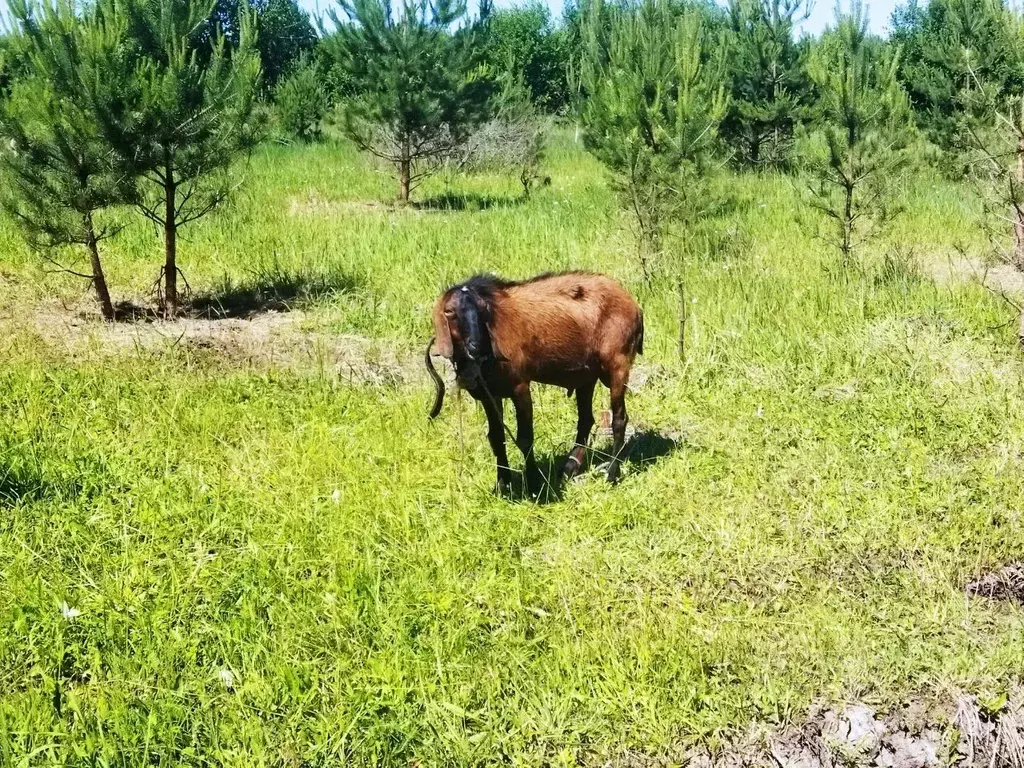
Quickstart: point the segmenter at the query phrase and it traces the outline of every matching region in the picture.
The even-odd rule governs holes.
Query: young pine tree
[[[855,0],[850,13],[837,12],[837,27],[826,34],[816,50],[812,73],[820,93],[819,115],[826,143],[825,152],[813,158],[810,167],[813,179],[811,203],[834,225],[834,241],[842,255],[844,266],[849,264],[857,247],[880,231],[899,212],[891,199],[891,190],[907,163],[906,148],[913,129],[907,99],[896,79],[897,55],[867,35],[867,19],[859,0]]]
[[[959,100],[964,108],[958,124],[958,135],[965,152],[969,173],[981,192],[985,206],[985,226],[996,257],[1024,272],[1024,88],[998,76],[993,76],[974,63],[971,51],[957,35],[949,35],[950,47],[960,45],[962,65],[968,74],[971,86],[960,91]],[[1010,41],[1002,50],[1009,69],[1024,73],[1024,15],[1018,8],[1000,7],[998,21],[1003,37]],[[1024,345],[1024,308],[1019,317],[1018,338]]]
[[[458,147],[471,130],[486,119],[493,85],[482,63],[485,51],[480,41],[490,6],[483,2],[479,20],[469,20],[464,0],[406,0],[394,5],[388,0],[338,0],[343,15],[331,14],[338,31],[323,42],[341,70],[346,72],[351,95],[344,105],[345,130],[359,147],[395,167],[399,183],[399,201],[407,203],[416,184],[438,168]]]
[[[140,180],[135,202],[140,211],[163,230],[164,254],[162,303],[165,314],[174,317],[179,309],[177,250],[179,229],[211,212],[226,198],[233,185],[232,168],[239,157],[247,154],[258,141],[261,122],[254,104],[260,81],[260,60],[254,48],[249,16],[241,17],[238,47],[229,49],[223,36],[211,27],[213,4],[210,0],[103,0],[94,8],[100,25],[124,29],[122,59],[109,61],[103,78],[119,82],[115,91],[101,83],[88,84],[82,98],[87,100],[121,161],[125,172]]]
[[[565,108],[568,98],[566,71],[568,49],[565,31],[553,26],[549,7],[535,0],[519,7],[497,10],[490,19],[486,58],[493,70],[508,71],[525,83],[534,104],[546,113],[556,113]]]
[[[891,42],[901,48],[898,76],[907,93],[918,124],[932,141],[950,153],[957,153],[963,149],[962,121],[971,117],[970,113],[978,104],[979,89],[985,90],[982,100],[1008,95],[1021,89],[1024,79],[1016,53],[1018,41],[1002,0],[932,0],[923,7],[915,0],[894,12]]]
[[[130,199],[133,180],[123,174],[93,115],[77,98],[88,82],[99,88],[106,87],[104,64],[116,51],[118,38],[89,19],[80,20],[68,4],[30,4],[25,0],[11,2],[11,11],[18,31],[18,46],[25,52],[23,73],[0,108],[0,133],[5,145],[0,155],[3,182],[0,186],[2,205],[20,225],[31,245],[47,253],[64,246],[81,246],[87,253],[90,265],[89,274],[64,267],[60,269],[90,279],[104,320],[114,320],[114,310],[101,261],[99,244],[115,231],[97,224],[97,212]]]
[[[794,39],[794,26],[807,17],[808,6],[805,0],[731,0],[729,12],[730,44],[729,62],[730,96],[729,110],[721,126],[722,138],[733,148],[739,161],[748,166],[782,168],[789,164],[795,128],[809,119],[814,97],[812,83],[806,70],[805,51]]]
[[[584,96],[581,118],[585,144],[612,173],[613,184],[636,227],[642,269],[647,280],[651,280],[652,260],[660,256],[662,237],[670,220],[692,218],[706,200],[706,168],[726,105],[721,62],[708,57],[722,47],[710,39],[699,11],[691,9],[678,12],[668,0],[643,0],[638,4],[612,9],[597,0],[586,9],[580,83]]]
[[[322,134],[322,122],[328,111],[330,104],[329,96],[322,71],[316,62],[310,62],[302,55],[288,74],[281,78],[274,90],[274,100],[279,125],[285,135],[307,142],[318,141]]]

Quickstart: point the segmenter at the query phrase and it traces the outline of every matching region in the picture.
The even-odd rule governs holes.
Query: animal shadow
[[[630,478],[649,469],[660,459],[679,448],[679,441],[654,429],[645,429],[636,432],[626,441],[622,460],[624,480]],[[564,496],[566,487],[561,477],[561,470],[569,452],[560,452],[539,455],[535,458],[543,480],[542,489],[536,494],[531,494],[527,489],[523,472],[514,472],[512,486],[507,497],[514,501],[532,500],[539,504],[546,504],[561,500]],[[603,481],[607,463],[610,458],[610,444],[599,449],[592,447],[587,451],[587,462],[583,475],[590,474],[597,468]]]
[[[664,434],[654,429],[645,429],[634,434],[627,443],[626,450],[627,454],[624,463],[629,466],[631,474],[644,471],[660,459],[676,450],[680,442],[675,438]]]

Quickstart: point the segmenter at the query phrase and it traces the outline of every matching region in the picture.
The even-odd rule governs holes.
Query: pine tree
[[[482,63],[484,52],[481,39],[490,5],[483,3],[479,20],[469,20],[464,0],[406,0],[397,7],[388,0],[338,0],[344,17],[331,13],[338,31],[323,43],[338,65],[347,73],[351,95],[344,104],[345,129],[359,147],[395,167],[399,182],[399,201],[407,203],[416,184],[439,167],[487,115],[493,83]]]
[[[507,71],[502,78],[500,96],[495,112],[494,122],[503,127],[503,151],[511,166],[516,170],[525,197],[529,197],[532,188],[540,179],[540,166],[546,151],[548,125],[538,112],[533,91],[527,84],[525,76],[514,71]]]
[[[960,45],[963,65],[972,87],[962,89],[959,95],[963,110],[958,126],[958,136],[963,147],[970,177],[979,185],[987,211],[986,228],[997,255],[1004,261],[1024,272],[1024,88],[1020,83],[985,75],[985,70],[976,66],[972,52],[957,35],[950,35],[950,46]],[[1024,15],[1018,9],[1000,8],[997,24],[1003,29],[1001,36],[1009,41],[1001,53],[1009,71],[1024,71]],[[1024,342],[1024,312],[1021,313],[1020,335]]]
[[[224,37],[210,27],[213,3],[208,0],[101,0],[95,11],[99,23],[108,28],[119,27],[124,30],[123,57],[110,60],[103,77],[118,82],[118,88],[88,84],[82,97],[88,101],[123,166],[124,172],[140,180],[135,202],[140,211],[163,230],[164,253],[162,305],[167,316],[176,316],[179,307],[177,251],[178,229],[210,213],[226,198],[233,185],[231,170],[236,160],[256,145],[261,125],[254,105],[260,78],[259,58],[254,49],[249,16],[241,17],[239,45],[229,50]]]
[[[977,90],[982,87],[994,97],[1018,91],[1024,83],[1024,74],[1015,58],[1016,43],[1011,25],[1006,24],[1006,9],[1000,0],[933,0],[923,7],[913,0],[894,13],[891,42],[902,49],[898,76],[908,95],[918,123],[931,141],[954,153],[962,149],[962,122],[977,102]]]
[[[565,108],[568,98],[566,75],[567,40],[564,31],[553,26],[549,7],[534,0],[530,5],[496,11],[490,19],[487,41],[486,59],[492,69],[499,72],[508,71],[514,80],[521,79],[528,87],[532,101],[540,109],[548,113],[555,113]]]
[[[849,13],[837,12],[837,27],[827,33],[817,48],[812,73],[821,94],[819,109],[827,150],[810,162],[810,169],[814,179],[811,203],[834,224],[835,240],[845,264],[849,264],[857,247],[879,232],[899,211],[891,199],[891,188],[905,167],[912,126],[907,98],[896,80],[898,55],[867,35],[867,17],[859,0],[855,0]]]
[[[230,48],[236,48],[241,41],[243,28],[239,20],[246,15],[252,15],[255,33],[255,46],[259,54],[262,70],[262,83],[271,92],[281,79],[294,68],[300,58],[311,56],[317,44],[317,35],[308,15],[296,0],[217,0],[211,19],[211,26],[214,31],[218,30],[226,39]]]
[[[585,144],[612,172],[614,186],[636,225],[642,269],[650,281],[652,262],[660,253],[663,233],[670,219],[693,217],[707,197],[703,182],[719,124],[726,107],[722,62],[710,58],[712,52],[723,48],[708,36],[701,12],[689,8],[680,13],[666,0],[644,0],[636,5],[610,9],[598,0],[587,8],[584,23],[584,48],[580,82],[584,94],[582,120]]]
[[[318,141],[322,134],[322,122],[330,107],[328,91],[324,81],[324,76],[316,62],[310,62],[303,55],[296,63],[288,74],[279,81],[274,91],[274,101],[278,121],[281,129],[285,135],[304,141]]]
[[[46,258],[66,271],[91,280],[103,318],[114,320],[114,309],[102,266],[99,244],[117,230],[98,224],[96,213],[130,198],[133,180],[123,174],[92,113],[76,98],[88,82],[105,88],[104,63],[116,53],[117,39],[91,21],[78,19],[70,5],[30,4],[25,0],[12,0],[11,11],[19,29],[18,46],[25,51],[24,71],[0,109],[0,133],[6,144],[0,158],[4,181],[0,201],[21,227],[31,245],[48,254]],[[82,246],[91,261],[88,275],[60,265],[51,253],[62,246]]]
[[[729,11],[730,39],[729,62],[731,87],[729,109],[721,127],[723,137],[732,147],[741,163],[753,166],[785,167],[789,161],[796,127],[809,119],[814,97],[812,84],[805,65],[806,47],[794,41],[794,26],[806,18],[808,6],[805,0],[732,0]]]

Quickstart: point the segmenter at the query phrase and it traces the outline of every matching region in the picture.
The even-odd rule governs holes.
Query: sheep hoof
[[[561,471],[562,477],[567,481],[574,479],[582,470],[582,463],[579,459],[572,455],[570,455],[564,463]]]
[[[540,475],[528,477],[526,483],[526,490],[529,496],[533,498],[538,498],[544,487],[544,480]]]

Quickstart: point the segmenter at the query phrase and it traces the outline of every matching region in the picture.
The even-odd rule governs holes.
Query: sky
[[[872,33],[887,34],[892,13],[898,0],[867,0],[864,5],[869,15],[869,23]],[[834,0],[818,0],[814,5],[808,20],[800,27],[801,31],[811,34],[820,33],[834,18]],[[300,4],[314,15],[334,6],[333,0],[299,0]],[[563,0],[542,0],[551,10],[555,19],[561,15]],[[524,0],[495,0],[495,6],[499,8],[521,5]]]

